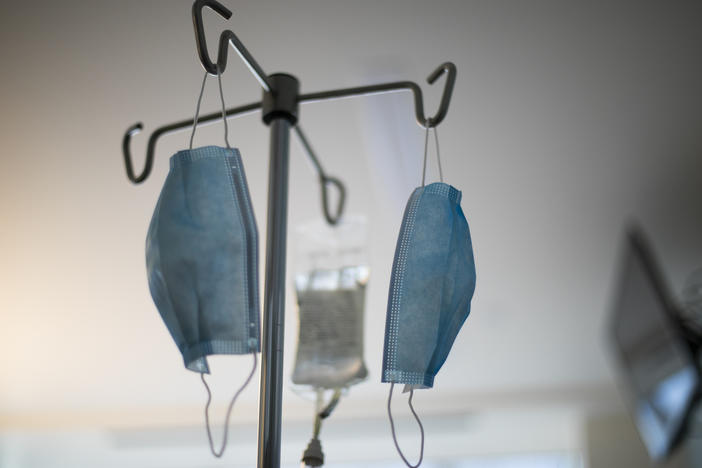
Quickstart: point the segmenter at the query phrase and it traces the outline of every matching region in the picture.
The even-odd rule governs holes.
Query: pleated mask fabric
[[[445,361],[460,329],[470,312],[470,304],[475,288],[476,276],[471,239],[468,224],[460,206],[461,192],[452,186],[441,182],[415,188],[408,201],[398,239],[392,270],[387,311],[382,373],[382,382],[403,383],[414,388],[432,388],[435,376]]]
[[[207,74],[205,74],[198,102],[189,149],[178,152],[170,158],[170,169],[153,214],[146,240],[146,261],[149,286],[152,297],[164,322],[181,353],[187,369],[201,373],[210,373],[206,357],[215,354],[244,354],[260,352],[260,332],[258,270],[258,234],[241,155],[237,149],[229,147],[221,80],[218,74],[227,148],[208,146],[191,149]]]
[[[467,221],[460,205],[462,193],[454,187],[443,182],[438,133],[434,126],[438,169],[441,182],[425,185],[429,134],[430,127],[427,122],[424,147],[424,160],[421,185],[413,191],[406,206],[398,238],[392,270],[387,310],[381,381],[392,383],[405,383],[405,390],[433,387],[434,379],[447,358],[456,336],[468,316],[476,282],[476,274],[471,237]]]
[[[149,285],[154,302],[183,357],[186,368],[198,372],[210,373],[206,356],[213,354],[243,354],[260,351],[257,241],[257,231],[239,150],[209,146],[179,152],[170,159],[170,170],[152,218],[147,237],[146,251]]]

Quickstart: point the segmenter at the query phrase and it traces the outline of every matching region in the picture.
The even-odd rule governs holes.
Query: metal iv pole
[[[259,407],[258,468],[280,468],[283,362],[286,258],[287,212],[289,168],[289,130],[294,129],[318,172],[321,186],[324,214],[329,224],[335,224],[342,215],[345,189],[338,179],[327,176],[298,124],[298,104],[340,98],[408,90],[413,93],[417,123],[423,127],[435,127],[443,120],[447,113],[456,77],[456,66],[450,62],[444,62],[426,80],[432,85],[443,73],[447,76],[439,108],[434,116],[425,118],[421,88],[415,82],[403,81],[305,94],[299,94],[299,81],[292,75],[281,73],[267,75],[232,31],[227,29],[220,34],[217,64],[211,62],[207,49],[202,18],[202,8],[208,7],[227,20],[233,13],[215,0],[195,0],[192,11],[198,54],[205,70],[215,76],[226,68],[229,43],[233,47],[263,88],[262,101],[226,110],[227,117],[248,114],[260,108],[264,123],[270,127],[269,181],[264,299],[262,325],[261,372]],[[124,135],[122,147],[127,176],[134,183],[142,183],[151,172],[157,139],[162,135],[192,127],[193,120],[184,120],[157,128],[149,138],[144,169],[138,176],[134,173],[130,148],[131,137],[144,128],[141,122],[131,126]],[[327,188],[329,184],[337,186],[340,197],[335,214],[328,207]],[[221,114],[213,113],[199,118],[202,123],[221,118]]]

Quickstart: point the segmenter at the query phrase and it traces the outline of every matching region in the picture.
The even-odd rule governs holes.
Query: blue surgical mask
[[[149,286],[155,303],[184,360],[185,367],[196,372],[209,373],[206,356],[214,354],[245,354],[259,351],[259,310],[257,256],[257,232],[247,188],[241,157],[237,149],[209,146],[177,152],[170,160],[170,169],[154,213],[147,237],[146,251]]]
[[[460,329],[470,312],[470,303],[475,287],[476,273],[468,224],[460,206],[461,192],[446,183],[434,183],[415,189],[408,201],[398,239],[391,277],[387,312],[382,381],[405,384],[417,388],[432,388],[436,375],[443,364]]]
[[[260,349],[258,266],[258,235],[241,156],[236,148],[210,146],[191,149],[202,95],[201,91],[189,149],[176,153],[170,160],[170,169],[153,214],[146,241],[146,258],[149,286],[155,304],[182,356],[187,369],[200,373],[207,390],[209,407],[210,393],[203,375],[210,372],[206,357],[215,354],[253,354],[254,368],[246,381],[250,381],[256,366],[256,354]],[[226,438],[219,453],[213,449],[207,407],[205,413],[212,452],[220,457],[226,445]],[[236,395],[227,412],[227,421]]]
[[[406,390],[433,387],[435,377],[445,361],[460,329],[470,312],[470,304],[475,288],[476,275],[471,240],[467,221],[460,206],[461,192],[452,186],[442,182],[424,185],[424,175],[422,185],[414,190],[407,203],[397,243],[392,270],[387,311],[382,371],[382,382],[391,383],[390,398],[395,383],[405,384]],[[425,171],[426,167],[426,143],[425,139]]]

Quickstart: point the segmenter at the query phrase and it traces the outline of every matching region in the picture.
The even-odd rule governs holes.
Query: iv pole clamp
[[[196,0],[193,5],[192,15],[198,54],[203,67],[210,75],[217,75],[217,68],[222,73],[226,69],[228,49],[230,43],[264,90],[261,101],[226,110],[227,117],[244,115],[261,109],[263,122],[270,127],[270,155],[264,302],[262,334],[261,377],[259,408],[258,468],[280,468],[280,452],[283,378],[283,352],[288,188],[289,176],[289,130],[294,129],[319,175],[325,217],[330,224],[336,224],[342,215],[346,192],[342,181],[326,174],[298,122],[298,108],[300,103],[408,90],[413,93],[416,122],[423,128],[437,127],[447,114],[456,78],[456,66],[450,62],[444,62],[427,77],[428,84],[434,84],[442,75],[447,75],[438,111],[432,116],[426,118],[421,88],[414,82],[404,81],[304,94],[299,94],[299,81],[292,75],[281,73],[267,75],[231,29],[220,33],[216,65],[209,57],[201,12],[206,6],[227,20],[233,13],[215,0]],[[135,175],[130,148],[131,138],[144,128],[140,122],[130,126],[123,138],[122,147],[127,177],[135,184],[143,182],[152,170],[156,144],[160,136],[189,128],[193,125],[193,120],[182,120],[156,129],[149,137],[144,168],[139,175]],[[338,188],[339,196],[335,214],[330,211],[327,189],[331,184]],[[222,117],[216,112],[200,117],[199,122],[212,122]]]

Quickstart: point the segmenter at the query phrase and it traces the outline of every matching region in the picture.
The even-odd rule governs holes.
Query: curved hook
[[[215,0],[196,0],[193,5],[192,10],[193,23],[195,32],[197,49],[200,60],[203,66],[208,73],[212,75],[218,75],[217,67],[211,60],[208,53],[206,40],[202,16],[202,11],[204,7],[208,7],[227,20],[231,18],[232,12]],[[224,36],[226,31],[220,35],[217,63],[222,74],[226,68],[228,39]]]
[[[273,88],[266,74],[234,33],[232,30],[225,30],[220,34],[217,61],[217,66],[211,61],[208,53],[202,17],[202,11],[204,7],[208,7],[212,9],[221,16],[227,20],[231,18],[232,12],[215,0],[196,0],[193,5],[192,11],[193,21],[195,32],[197,49],[200,60],[205,70],[210,74],[216,76],[218,73],[217,67],[219,67],[219,73],[224,73],[227,64],[228,48],[229,44],[231,43],[244,62],[259,82],[265,91],[271,91]]]
[[[345,196],[346,192],[344,184],[337,178],[324,175],[320,175],[320,180],[322,201],[324,216],[328,223],[333,226],[337,224],[342,216],[345,202]],[[327,189],[329,184],[336,186],[339,193],[335,214],[330,212],[328,194]]]
[[[139,176],[135,176],[130,149],[130,144],[132,136],[138,134],[143,128],[143,124],[139,122],[128,128],[123,138],[122,145],[124,159],[127,175],[130,181],[136,184],[143,182],[148,176],[151,171],[153,163],[153,152],[149,151],[146,158],[144,168]]]
[[[413,93],[415,117],[418,124],[423,127],[436,127],[441,123],[447,114],[457,74],[456,66],[451,62],[445,62],[435,69],[427,78],[429,84],[435,83],[442,75],[447,74],[446,80],[439,107],[435,115],[427,118],[424,113],[423,93],[419,85],[411,81],[401,81],[374,85],[340,89],[304,94],[297,97],[299,103],[341,98],[362,95],[369,95],[404,90],[408,90]]]
[[[426,126],[431,127],[436,127],[445,117],[447,113],[455,83],[457,71],[455,65],[451,62],[445,62],[432,72],[427,78],[427,83],[432,84],[445,73],[447,73],[445,84],[440,103],[439,108],[434,116],[426,119],[425,118]]]
[[[127,176],[131,182],[138,184],[144,181],[149,175],[152,169],[157,141],[163,135],[175,132],[192,127],[193,123],[193,119],[189,119],[162,126],[154,130],[148,139],[146,157],[143,170],[139,176],[135,175],[134,171],[130,146],[132,137],[140,132],[143,128],[143,124],[140,122],[133,125],[128,128],[122,140],[122,146],[123,154]],[[261,102],[257,102],[225,110],[227,117],[241,116],[261,108]],[[201,116],[197,121],[201,124],[211,122],[222,119],[222,115],[219,111]]]
[[[339,222],[343,214],[345,201],[346,191],[345,186],[342,181],[335,177],[328,176],[322,167],[316,155],[300,125],[296,125],[294,129],[299,139],[302,146],[316,170],[318,174],[320,184],[323,213],[327,223],[333,226]],[[333,185],[337,188],[339,195],[336,208],[335,213],[332,213],[329,206],[328,185]]]

